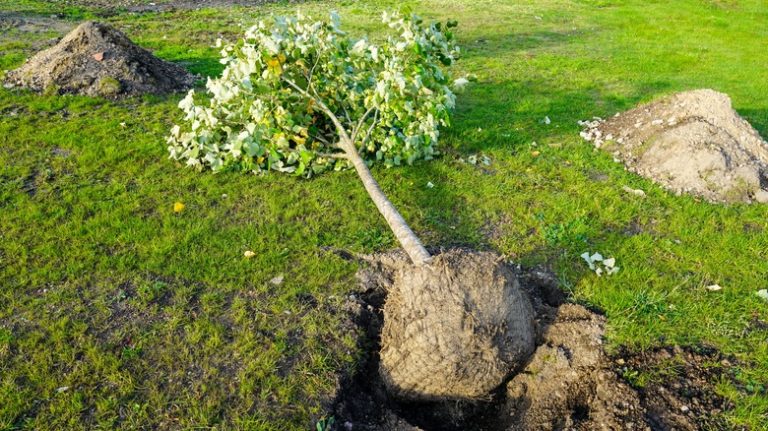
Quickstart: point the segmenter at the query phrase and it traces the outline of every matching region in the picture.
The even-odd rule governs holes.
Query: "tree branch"
[[[348,159],[348,158],[345,153],[318,153],[320,152],[316,153],[319,157],[323,157],[341,159]]]
[[[376,109],[373,120],[370,126],[367,131],[366,135],[361,142],[361,149],[366,144],[371,135],[372,131],[377,123],[378,117],[380,111]]]
[[[338,146],[335,144],[333,144],[326,139],[324,138],[320,135],[309,135],[311,138],[319,141],[327,146],[334,148]]]
[[[313,76],[315,68],[317,65],[319,61],[320,57],[318,55],[313,65],[309,72],[307,79],[307,84],[308,88],[311,87],[311,83]]]
[[[352,142],[347,131],[341,123],[341,122],[338,118],[319,97],[314,96],[291,80],[283,76],[281,79],[301,94],[311,99],[319,106],[321,111],[326,114],[336,127],[341,138],[342,143],[347,142]],[[344,150],[344,145],[338,145]]]
[[[344,152],[346,158],[355,168],[367,192],[401,244],[415,265],[430,264],[431,256],[394,206],[385,195],[371,174],[365,162],[360,156],[354,143],[350,138],[349,134],[338,118],[319,97],[314,96],[306,89],[302,88],[288,78],[281,76],[282,80],[301,94],[313,100],[318,106],[322,112],[326,114],[336,127],[339,133],[339,138],[338,148]],[[314,89],[310,87],[315,93]]]
[[[351,136],[352,141],[355,142],[357,137],[357,135],[364,122],[374,109],[378,114],[378,110],[375,105],[368,108],[368,109],[359,120],[357,124],[353,130]]]

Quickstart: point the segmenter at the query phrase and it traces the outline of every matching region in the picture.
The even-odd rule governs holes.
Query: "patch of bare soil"
[[[366,329],[367,337],[359,342],[368,352],[357,373],[342,379],[330,412],[335,418],[335,429],[347,431],[464,430],[653,430],[727,429],[727,425],[716,417],[731,406],[714,392],[712,384],[726,374],[724,368],[707,366],[714,360],[727,361],[712,349],[693,349],[665,348],[643,353],[624,351],[611,357],[604,353],[602,343],[604,317],[579,305],[568,303],[555,278],[545,271],[509,267],[532,302],[536,327],[536,349],[528,361],[513,371],[512,377],[482,398],[418,401],[404,399],[391,392],[380,373],[380,347],[386,297],[393,288],[397,276],[392,270],[392,260],[408,261],[406,255],[396,252],[371,257],[358,273],[362,291],[352,296],[347,305],[353,321]],[[631,377],[667,369],[665,360],[675,358],[680,367],[674,379],[655,379],[639,388]]]
[[[13,13],[0,13],[0,34],[5,34],[14,31],[25,33],[47,33],[52,32],[59,33],[68,32],[73,26],[71,22],[60,19],[54,16],[30,16]]]
[[[712,202],[753,202],[768,203],[768,144],[751,125],[733,110],[730,99],[726,94],[704,89],[679,93],[616,115],[608,120],[596,119],[579,123],[587,128],[580,134],[597,147],[612,153],[617,161],[623,162],[629,170],[651,179],[674,193],[687,193],[702,197]]]
[[[730,378],[728,370],[733,364],[733,359],[726,357],[717,350],[708,346],[665,346],[642,352],[633,352],[623,349],[612,357],[619,373],[635,386],[645,410],[645,420],[656,430],[694,430],[709,429],[718,430],[731,429],[728,425],[718,414],[733,408],[731,403],[714,392],[713,385],[722,378]]]
[[[39,91],[50,91],[116,98],[130,95],[151,94],[164,94],[188,89],[194,82],[194,76],[179,66],[159,59],[146,50],[135,45],[121,32],[106,24],[94,22],[85,22],[77,27],[54,46],[35,55],[19,68],[6,74],[6,85],[24,87]]]

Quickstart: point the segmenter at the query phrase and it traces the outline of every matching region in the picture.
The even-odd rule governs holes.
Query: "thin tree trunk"
[[[400,243],[415,265],[428,264],[431,260],[431,256],[418,238],[405,221],[399,212],[383,192],[358,152],[353,140],[341,122],[320,98],[310,94],[309,89],[304,89],[288,78],[282,76],[282,80],[306,97],[314,101],[318,106],[329,118],[337,129],[340,139],[338,147],[343,150],[345,156],[354,166],[366,190]],[[372,110],[370,108],[359,121],[362,122]],[[358,132],[356,127],[352,134]]]
[[[418,238],[405,221],[399,212],[383,192],[371,173],[365,162],[358,153],[354,145],[351,141],[345,140],[341,146],[344,151],[346,157],[350,160],[357,172],[366,190],[373,201],[400,243],[415,265],[419,265],[428,264],[431,260],[431,256]]]

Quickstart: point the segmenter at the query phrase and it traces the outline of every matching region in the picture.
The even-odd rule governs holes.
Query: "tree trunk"
[[[344,150],[346,158],[351,161],[369,195],[374,202],[398,240],[415,265],[419,265],[428,264],[432,257],[392,203],[383,192],[371,173],[364,160],[360,157],[354,144],[350,140],[342,139],[343,143],[340,147]]]
[[[314,97],[310,92],[312,87],[305,89],[285,77],[281,77],[283,81],[309,99],[313,100],[321,110],[325,113],[335,126],[339,134],[340,141],[338,147],[343,150],[345,156],[354,166],[366,190],[402,246],[411,259],[414,265],[418,266],[430,263],[432,257],[427,251],[419,239],[410,228],[398,211],[385,195],[378,184],[372,176],[370,171],[364,161],[360,156],[354,143],[356,129],[352,133],[352,137],[338,118],[321,99],[316,92]],[[362,122],[368,116],[372,109],[369,109],[359,121]]]

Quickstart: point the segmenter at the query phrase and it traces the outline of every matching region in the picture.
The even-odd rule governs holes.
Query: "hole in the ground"
[[[727,376],[724,370],[718,371],[704,365],[723,358],[718,351],[706,348],[661,348],[657,354],[631,353],[623,349],[611,358],[602,352],[602,334],[604,318],[583,307],[568,303],[557,287],[556,278],[543,271],[516,269],[516,273],[534,306],[538,328],[537,349],[527,365],[489,395],[488,399],[480,402],[412,402],[400,400],[388,394],[379,374],[380,334],[387,288],[393,277],[374,260],[358,274],[364,292],[351,295],[350,307],[356,323],[365,329],[366,336],[358,342],[368,353],[357,373],[343,380],[330,413],[335,417],[337,430],[397,431],[402,430],[488,430],[593,429],[597,428],[622,429],[686,429],[716,428],[725,423],[718,415],[730,407],[707,382]],[[661,379],[636,390],[630,387],[632,376],[652,374],[655,367],[662,371],[667,368],[671,357],[683,363],[680,379]],[[681,414],[683,404],[688,409],[686,414]]]
[[[572,422],[577,423],[584,421],[590,418],[589,417],[590,410],[588,406],[580,404],[575,406],[571,415]]]

